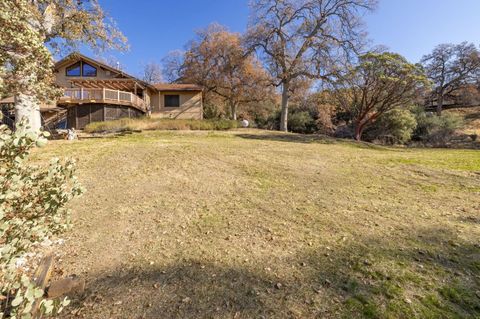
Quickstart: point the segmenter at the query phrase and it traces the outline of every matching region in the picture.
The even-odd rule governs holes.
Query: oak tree
[[[221,97],[228,106],[228,112],[231,118],[237,120],[238,106],[265,99],[269,94],[269,82],[267,73],[253,55],[244,48],[239,34],[230,32],[223,26],[214,24],[196,33],[197,37],[188,44],[186,51],[181,59],[176,55],[172,56],[165,64],[170,68],[168,72],[170,78],[176,78],[180,81],[198,84],[204,87],[206,94],[212,93]]]
[[[299,77],[305,77],[313,79],[329,79],[335,72],[335,67],[337,60],[359,49],[363,42],[364,34],[362,30],[361,16],[363,11],[373,10],[377,0],[254,0],[251,5],[252,16],[247,36],[247,41],[252,48],[258,49],[262,54],[262,59],[270,72],[276,86],[282,87],[280,130],[287,131],[288,106],[292,82]]]
[[[453,94],[470,84],[474,84],[479,79],[480,73],[480,52],[474,44],[464,42],[457,45],[451,44],[440,44],[429,54],[424,56],[421,61],[429,78],[433,83],[434,87],[432,93],[432,100],[436,100],[437,104],[437,114],[441,115],[442,110],[445,97]]]
[[[361,140],[364,129],[370,125],[386,112],[396,108],[410,106],[415,100],[422,89],[429,83],[420,66],[409,63],[405,58],[398,54],[385,52],[387,53],[370,53],[360,56],[358,64],[352,67],[333,84],[336,99],[343,109],[348,109],[353,116],[354,128],[354,136],[356,140]]]

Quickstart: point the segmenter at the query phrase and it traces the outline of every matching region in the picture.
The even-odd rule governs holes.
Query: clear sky
[[[123,54],[108,52],[104,54],[107,58],[115,56],[129,73],[139,74],[143,64],[152,61],[160,63],[162,58],[171,51],[183,48],[186,42],[194,37],[194,31],[204,27],[213,22],[225,25],[232,31],[245,32],[249,13],[247,0],[100,0],[101,5],[117,22],[118,26],[129,39],[130,51]],[[378,9],[365,17],[368,32],[373,44],[385,45],[391,50],[402,54],[412,62],[416,62],[437,44],[449,42],[456,43],[467,41],[480,45],[480,0],[380,0]]]

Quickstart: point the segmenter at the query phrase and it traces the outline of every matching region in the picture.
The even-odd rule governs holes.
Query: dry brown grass
[[[204,120],[182,119],[176,119],[148,118],[127,118],[116,120],[90,123],[85,127],[84,131],[88,133],[110,133],[132,131],[155,130],[226,130],[238,127],[238,122],[230,120]]]
[[[464,119],[465,126],[462,132],[466,134],[476,134],[480,137],[480,106],[474,107],[469,107],[447,110],[444,112],[456,114],[460,116]]]
[[[75,227],[63,248],[61,266],[67,274],[75,273],[87,277],[87,292],[82,296],[76,296],[64,317],[103,318],[435,318],[480,316],[480,261],[480,151],[390,149],[309,136],[243,130],[230,132],[150,132],[122,137],[53,143],[36,155],[40,161],[55,155],[68,155],[79,159],[79,178],[86,185],[87,193],[72,205]]]

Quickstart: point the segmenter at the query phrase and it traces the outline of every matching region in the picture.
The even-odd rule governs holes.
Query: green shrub
[[[316,117],[309,112],[294,108],[289,110],[288,119],[288,129],[290,132],[308,134],[314,133],[318,131],[317,125],[317,121]],[[277,110],[267,118],[260,121],[256,120],[256,126],[260,128],[274,130],[278,130],[280,127],[281,111]]]
[[[207,119],[217,119],[221,117],[222,113],[218,106],[214,104],[211,104],[207,103],[204,105],[203,114],[204,118]]]
[[[31,151],[36,145],[41,146],[46,143],[46,133],[38,135],[34,133],[27,133],[22,123],[15,132],[10,131],[5,125],[0,126],[0,301],[0,317],[28,317],[34,302],[43,296],[43,290],[35,286],[28,275],[22,269],[17,267],[18,263],[25,258],[26,254],[32,252],[33,247],[47,238],[58,234],[66,230],[69,226],[69,213],[65,206],[70,199],[82,193],[82,189],[74,176],[75,163],[72,159],[62,162],[58,159],[53,159],[48,167],[39,167],[28,164],[28,157]],[[53,311],[53,301],[44,301],[41,306],[46,313]],[[65,299],[60,306],[65,306],[69,302]]]
[[[387,144],[404,144],[410,141],[413,133],[417,125],[416,116],[406,109],[394,109],[386,112],[375,121],[372,126],[367,129],[364,133],[364,138],[371,141],[375,140]]]
[[[435,146],[442,146],[449,142],[456,130],[462,127],[463,121],[459,116],[449,113],[443,113],[440,117],[432,113],[427,113],[421,109],[415,111],[417,126],[413,135],[414,140],[421,141],[421,142]]]
[[[89,133],[106,133],[141,130],[225,130],[237,128],[239,124],[237,121],[221,119],[198,120],[184,119],[172,119],[150,118],[140,118],[132,119],[126,118],[117,120],[101,122],[94,122],[89,124],[85,127],[85,131]]]
[[[312,117],[310,113],[305,111],[301,111],[299,112],[293,112],[289,114],[288,119],[288,127],[290,131],[298,133],[313,133],[317,131],[316,120]]]

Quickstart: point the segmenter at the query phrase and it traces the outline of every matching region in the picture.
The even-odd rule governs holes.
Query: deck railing
[[[115,102],[119,104],[131,105],[138,108],[146,109],[146,104],[144,100],[133,93],[124,91],[107,89],[73,88],[65,88],[63,100],[71,100],[72,102],[83,101],[87,101],[104,102],[106,103],[111,102]]]

